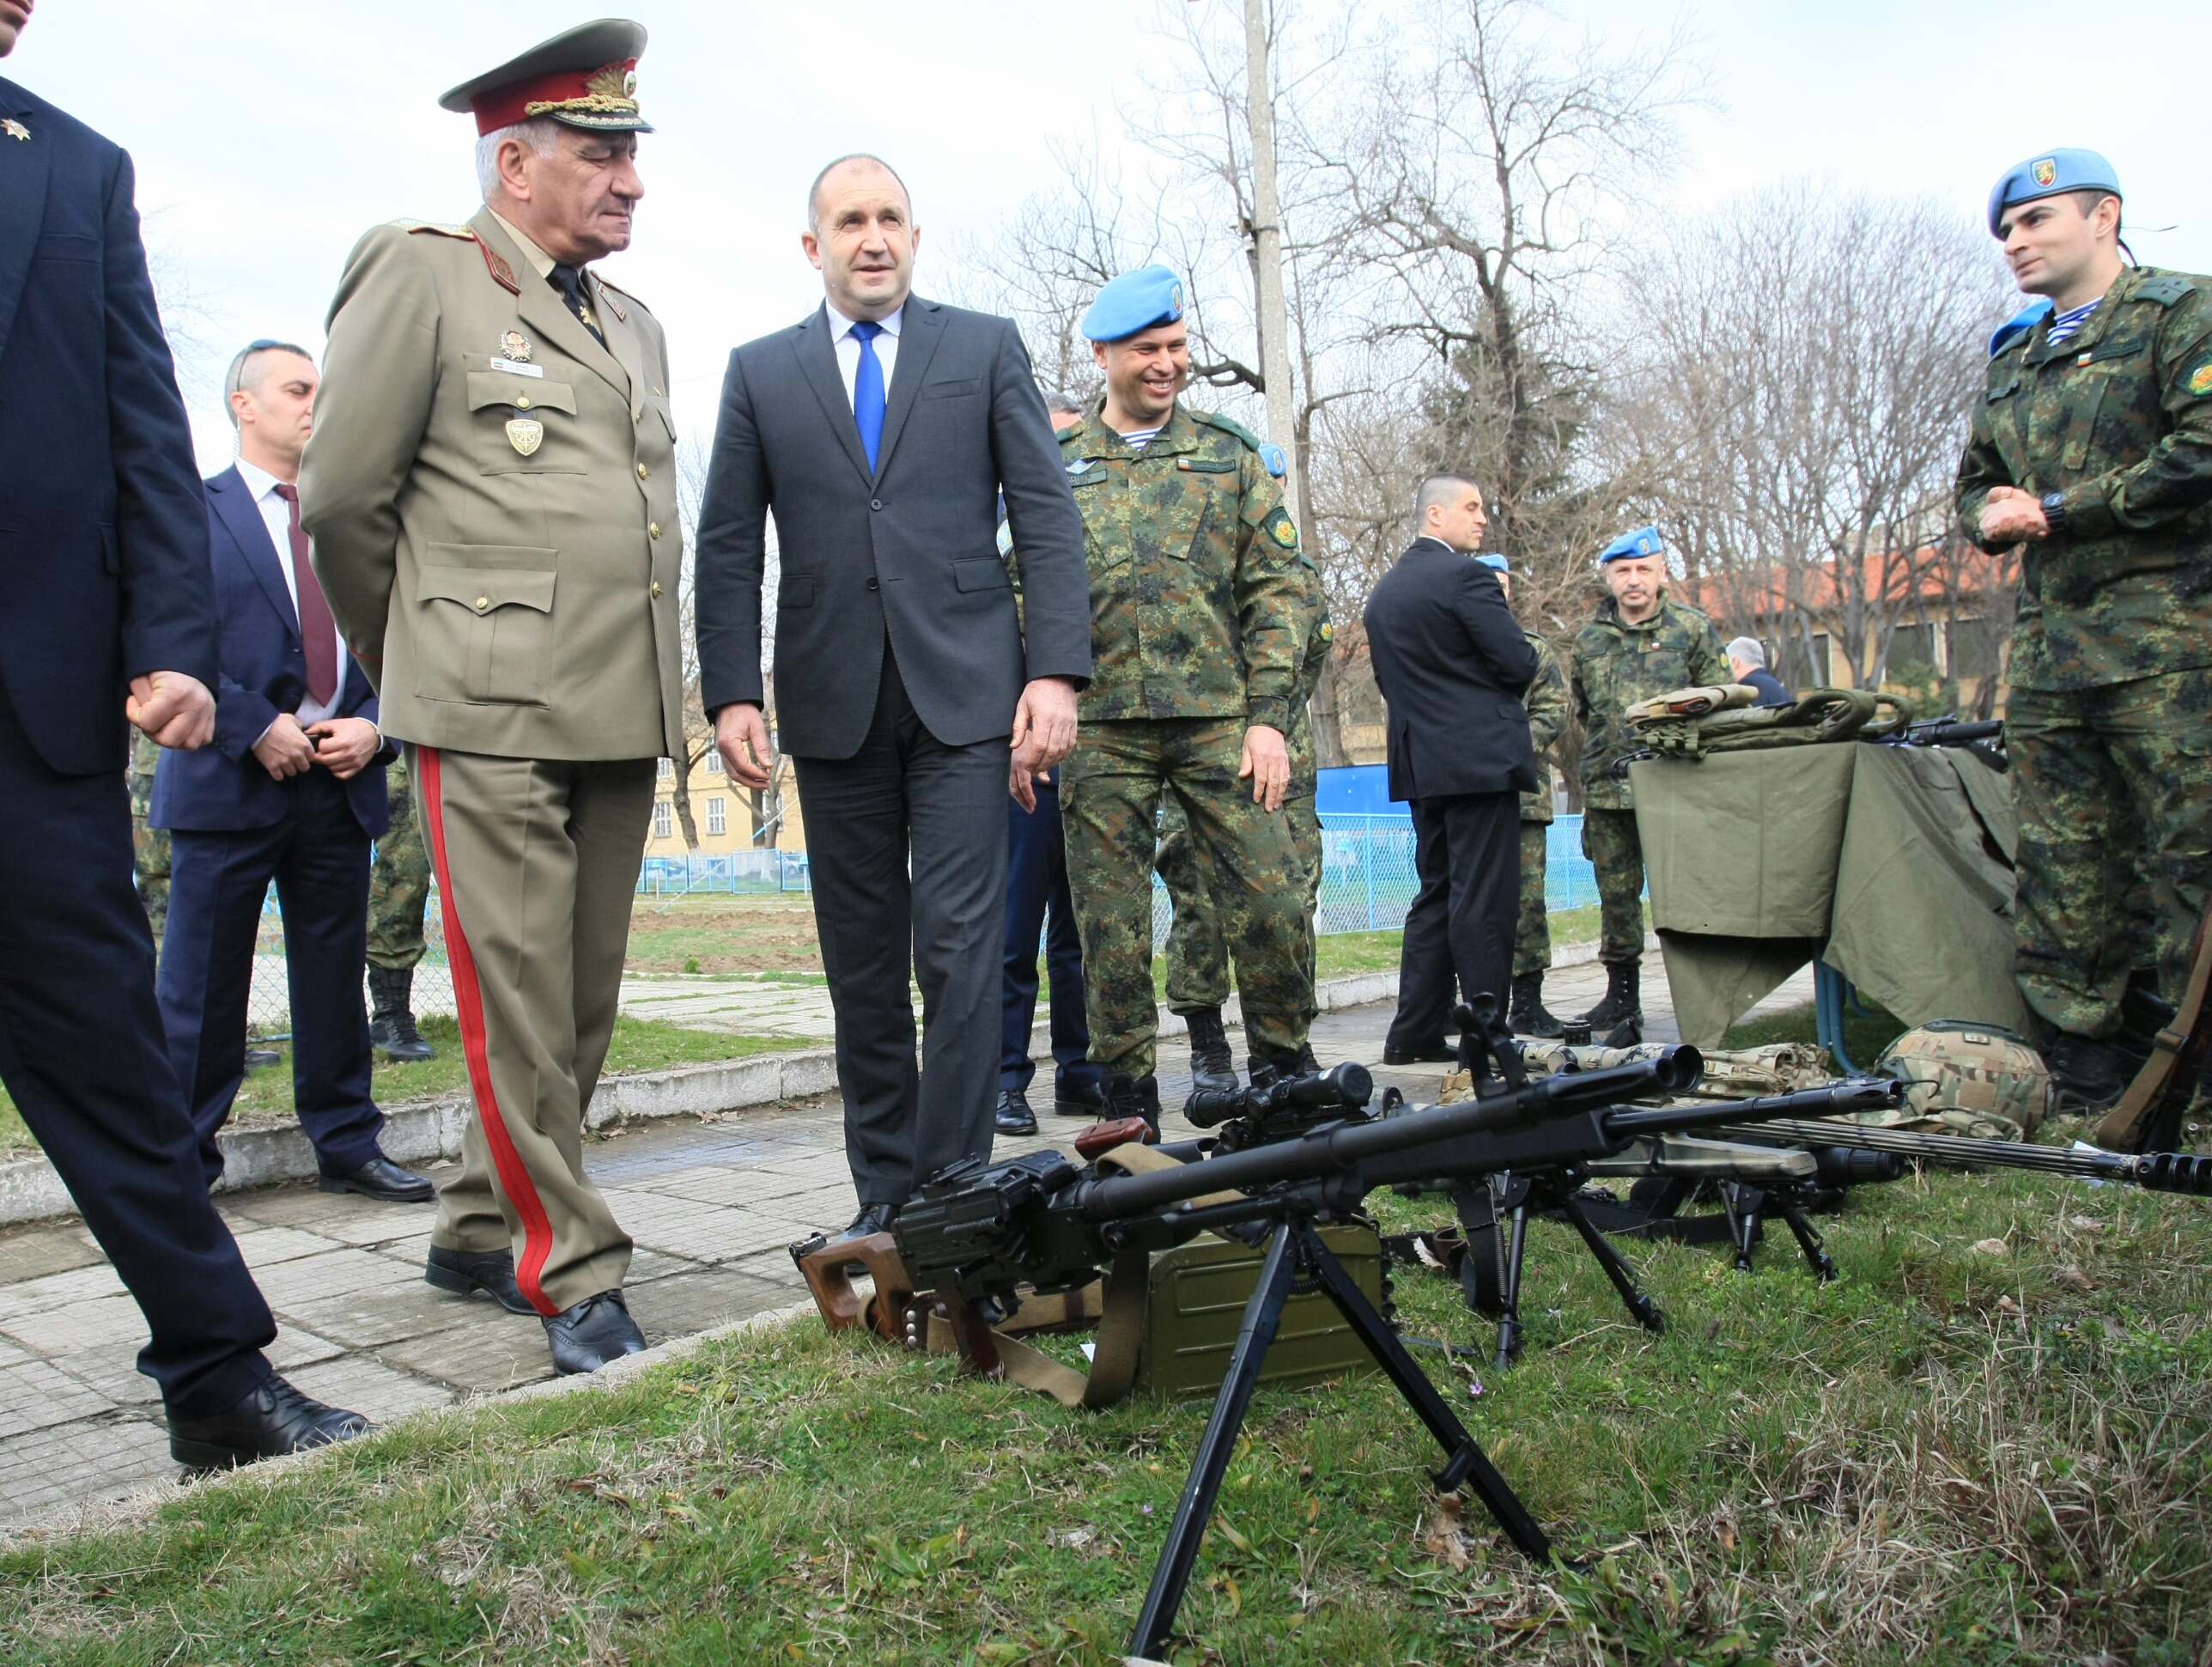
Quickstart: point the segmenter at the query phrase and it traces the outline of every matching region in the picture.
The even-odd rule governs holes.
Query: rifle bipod
[[[1826,1251],[1824,1239],[1809,1219],[1802,1201],[1788,1189],[1762,1187],[1750,1183],[1723,1182],[1718,1189],[1735,1249],[1735,1270],[1746,1273],[1753,1271],[1753,1249],[1760,1240],[1763,1218],[1770,1209],[1780,1214],[1796,1240],[1812,1274],[1822,1284],[1839,1278],[1839,1270]]]
[[[1432,1477],[1439,1491],[1448,1494],[1469,1483],[1508,1538],[1528,1557],[1541,1563],[1553,1556],[1549,1540],[1439,1392],[1321,1238],[1310,1219],[1301,1214],[1284,1220],[1274,1228],[1254,1293],[1246,1305],[1234,1350],[1131,1638],[1129,1654],[1144,1661],[1163,1659],[1193,1567],[1285,1303],[1297,1287],[1325,1291],[1448,1457]]]
[[[1634,1270],[1590,1219],[1577,1196],[1580,1178],[1570,1171],[1556,1177],[1542,1173],[1500,1176],[1501,1186],[1479,1185],[1453,1196],[1466,1244],[1460,1267],[1462,1286],[1471,1308],[1496,1320],[1498,1329],[1496,1366],[1506,1371],[1521,1351],[1524,1332],[1518,1309],[1526,1250],[1526,1226],[1530,1212],[1560,1215],[1577,1232],[1638,1323],[1655,1335],[1664,1331],[1665,1316],[1656,1302],[1638,1288]]]

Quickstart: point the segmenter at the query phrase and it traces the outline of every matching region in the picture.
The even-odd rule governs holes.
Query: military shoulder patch
[[[2212,360],[2208,360],[2195,369],[2187,379],[2185,386],[2191,396],[2201,397],[2212,393]]]
[[[2197,286],[2192,278],[2180,274],[2163,273],[2144,279],[2136,289],[2134,299],[2151,301],[2162,306],[2172,306],[2194,291]]]
[[[411,234],[426,232],[464,240],[477,241],[477,234],[467,225],[455,225],[402,218],[388,222],[393,227]]]
[[[1285,550],[1296,550],[1298,543],[1297,530],[1285,509],[1279,504],[1271,509],[1261,523],[1261,528],[1278,545]]]

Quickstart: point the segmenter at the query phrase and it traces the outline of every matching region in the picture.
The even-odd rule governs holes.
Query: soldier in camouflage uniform
[[[1632,1019],[1640,1021],[1640,960],[1644,940],[1644,862],[1628,783],[1613,777],[1612,766],[1639,746],[1626,719],[1628,705],[1677,688],[1729,683],[1733,678],[1719,635],[1706,614],[1666,598],[1667,564],[1658,529],[1648,526],[1619,538],[1600,556],[1600,568],[1610,595],[1572,642],[1571,683],[1574,715],[1583,727],[1582,771],[1584,793],[1583,854],[1593,863],[1601,907],[1601,959],[1607,970],[1608,987],[1600,1004],[1582,1017],[1594,1030],[1607,1031]]]
[[[1553,1039],[1564,1035],[1564,1025],[1543,1004],[1541,985],[1553,960],[1545,897],[1548,835],[1554,816],[1549,784],[1548,750],[1567,727],[1571,708],[1566,679],[1555,650],[1546,638],[1523,631],[1536,656],[1536,672],[1522,698],[1542,784],[1521,795],[1520,902],[1513,962],[1509,1025],[1518,1034]],[[1498,571],[1510,605],[1512,585],[1507,557],[1486,553],[1476,557]]]
[[[390,821],[386,833],[376,841],[368,914],[368,980],[372,1002],[371,1044],[395,1063],[434,1059],[435,1051],[420,1034],[411,1011],[411,973],[426,954],[425,913],[431,886],[430,861],[416,815],[414,799],[403,757],[386,769]]]
[[[1170,792],[1161,800],[1160,841],[1154,865],[1171,901],[1172,918],[1166,945],[1166,992],[1169,1009],[1187,1019],[1195,1088],[1232,1091],[1238,1086],[1220,1013],[1230,990],[1230,956],[1179,800]],[[1317,900],[1324,867],[1322,830],[1315,807],[1317,766],[1310,708],[1334,636],[1319,575],[1302,551],[1309,578],[1311,624],[1306,634],[1286,737],[1291,781],[1283,805],[1304,879],[1304,959],[1310,984],[1316,976]],[[1271,1070],[1265,1060],[1248,1058],[1248,1069],[1264,1083]],[[1309,1043],[1301,1049],[1300,1072],[1318,1069]],[[1317,1008],[1310,1004],[1305,1018],[1309,1027]]]
[[[1992,192],[1988,219],[2024,292],[2043,298],[1997,332],[1957,486],[1960,523],[1985,551],[2023,545],[2021,598],[2009,661],[2007,728],[2020,832],[2015,916],[2018,978],[2025,1001],[2046,1027],[2045,1052],[2063,1098],[2094,1107],[2117,1098],[2183,992],[2190,939],[2212,892],[2212,278],[2124,266],[2120,257],[2120,191],[2109,164],[2090,151],[2057,151],[2021,164]],[[2147,890],[2152,929],[2141,918]]]
[[[171,844],[169,830],[149,825],[149,814],[160,749],[149,735],[134,731],[134,751],[130,780],[135,875],[139,897],[146,913],[157,952],[161,946],[166,928],[171,870]]]
[[[1171,791],[1185,814],[1243,989],[1245,1028],[1256,1057],[1278,1068],[1296,1068],[1313,999],[1302,933],[1304,873],[1282,808],[1291,771],[1286,740],[1309,603],[1296,532],[1255,441],[1226,420],[1188,411],[1177,398],[1190,371],[1180,283],[1164,267],[1125,274],[1103,288],[1082,323],[1108,380],[1105,396],[1060,439],[1074,496],[1085,522],[1092,611],[1092,678],[1081,699],[1079,746],[1063,769],[1061,794],[1070,879],[1085,958],[1091,1058],[1105,1071],[1109,1115],[1158,1117],[1152,958],[1152,876],[1161,795]]]

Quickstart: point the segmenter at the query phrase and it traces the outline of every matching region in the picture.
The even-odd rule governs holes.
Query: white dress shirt
[[[850,333],[854,323],[825,299],[824,310],[831,332],[833,345],[849,405],[853,401],[862,343]],[[878,322],[882,332],[873,341],[874,351],[881,367],[884,390],[888,398],[895,368],[903,310],[902,307]]]
[[[295,612],[295,626],[298,627],[298,589],[290,541],[291,507],[276,491],[277,479],[262,469],[240,458],[235,465],[252,497],[268,530]],[[342,703],[349,664],[343,637],[333,624],[332,630],[338,677],[328,704],[317,703],[311,696],[305,696],[295,715],[302,729],[333,715]]]

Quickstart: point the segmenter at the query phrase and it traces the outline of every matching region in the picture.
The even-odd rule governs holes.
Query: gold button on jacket
[[[682,538],[635,541],[641,480],[653,526],[678,526],[672,415],[654,389],[669,386],[665,338],[656,319],[631,297],[601,288],[592,309],[606,343],[593,340],[487,209],[465,227],[379,226],[355,246],[329,317],[329,350],[299,491],[316,571],[348,642],[378,688],[385,733],[421,745],[509,757],[581,760],[682,756],[679,620],[674,599]],[[519,411],[544,432],[526,454],[508,432]]]

